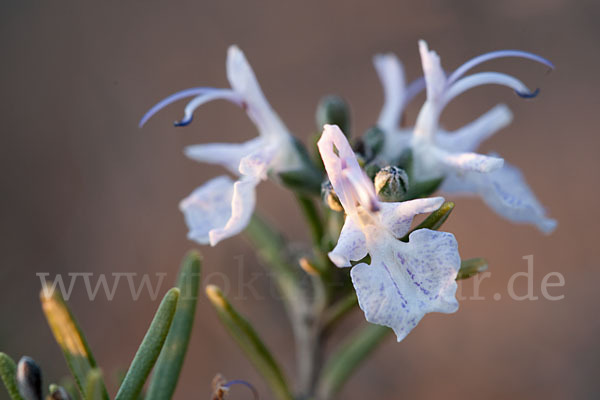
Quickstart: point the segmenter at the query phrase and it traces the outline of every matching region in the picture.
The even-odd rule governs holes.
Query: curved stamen
[[[244,103],[240,94],[230,89],[213,89],[209,92],[207,92],[200,95],[191,100],[186,106],[184,112],[184,119],[177,121],[173,124],[179,127],[189,125],[193,118],[193,112],[200,106],[208,102],[218,99],[224,99],[236,104],[241,107],[242,107]]]
[[[138,126],[141,128],[149,119],[159,111],[165,107],[179,100],[189,97],[196,96],[200,95],[209,91],[215,90],[214,88],[206,87],[198,87],[194,88],[191,88],[180,91],[173,94],[160,101],[147,111],[141,119]]]
[[[523,98],[527,99],[536,97],[539,94],[540,90],[539,88],[536,88],[533,92],[527,93],[516,92],[517,95]]]
[[[241,380],[233,380],[228,382],[221,386],[222,388],[229,389],[231,386],[236,385],[241,385],[245,386],[251,390],[253,394],[253,396],[255,400],[259,400],[259,397],[258,392],[253,385],[248,382]]]
[[[455,70],[449,77],[447,81],[447,86],[449,87],[469,70],[482,63],[496,58],[515,57],[529,59],[540,63],[554,70],[554,64],[547,59],[533,53],[517,50],[501,50],[499,51],[495,51],[483,54],[472,59],[466,62]]]
[[[524,84],[516,78],[506,74],[491,72],[480,72],[461,79],[451,86],[448,89],[444,94],[442,108],[455,97],[474,87],[487,84],[496,84],[506,86],[512,88],[519,96],[527,98],[535,97],[539,93],[539,89],[533,92]]]

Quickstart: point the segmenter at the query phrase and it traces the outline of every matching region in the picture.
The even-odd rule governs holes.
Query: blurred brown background
[[[370,58],[376,53],[391,51],[402,57],[410,79],[421,75],[416,41],[422,37],[441,55],[444,67],[451,70],[470,57],[491,50],[514,48],[538,52],[556,63],[557,71],[546,75],[543,68],[528,61],[506,60],[493,62],[483,68],[517,74],[531,87],[542,87],[541,95],[533,101],[522,101],[505,88],[481,87],[452,102],[442,118],[448,128],[458,127],[499,102],[506,102],[516,115],[513,124],[485,144],[483,151],[497,151],[524,171],[532,187],[559,223],[558,231],[547,238],[530,227],[512,225],[493,214],[478,200],[460,200],[447,228],[458,237],[463,258],[485,256],[490,260],[492,276],[481,284],[482,301],[465,300],[456,315],[429,315],[402,344],[390,340],[363,366],[340,396],[344,399],[429,399],[433,398],[532,399],[598,398],[600,391],[599,301],[598,200],[598,70],[600,66],[600,6],[599,2],[556,0],[485,2],[237,1],[3,1],[0,6],[0,186],[2,190],[0,213],[0,349],[15,358],[30,354],[44,367],[47,384],[68,372],[44,320],[37,299],[39,280],[35,272],[63,273],[74,272],[168,272],[161,295],[175,278],[178,263],[186,250],[197,246],[185,239],[186,228],[176,204],[200,184],[223,170],[195,163],[181,156],[184,145],[212,141],[239,141],[255,136],[255,129],[239,109],[221,101],[198,110],[193,126],[175,130],[170,123],[182,115],[182,103],[166,109],[141,130],[136,127],[140,117],[156,100],[188,86],[227,86],[224,66],[227,47],[235,42],[245,51],[271,103],[295,134],[305,140],[314,130],[314,108],[321,95],[338,92],[352,104],[355,132],[362,132],[376,120],[383,98]],[[111,303],[102,295],[90,302],[81,283],[75,286],[71,302],[114,392],[113,370],[128,365],[158,304],[145,294],[136,302],[123,285]],[[200,299],[193,339],[176,398],[201,399],[208,397],[210,380],[216,372],[255,383],[265,398],[271,398],[265,386],[216,320],[204,297]],[[279,304],[250,296],[235,302],[252,319],[291,375],[294,371],[290,332]],[[263,271],[240,236],[212,248],[204,247],[205,271],[219,285],[229,275],[232,294],[239,289],[240,256],[246,278]],[[564,301],[512,301],[507,296],[507,282],[513,273],[527,270],[523,255],[535,256],[534,290],[538,297],[543,276],[555,270],[565,275],[565,288],[552,288],[550,294],[565,294]],[[294,238],[303,239],[306,231],[289,196],[271,184],[262,184],[259,191],[259,209]],[[270,283],[263,275],[254,282],[259,291],[267,291]],[[413,122],[422,97],[409,108],[408,119]],[[519,294],[526,290],[524,279],[516,284]],[[469,282],[463,293],[473,292]]]

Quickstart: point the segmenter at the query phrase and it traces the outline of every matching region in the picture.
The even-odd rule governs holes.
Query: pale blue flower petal
[[[382,159],[391,164],[396,162],[405,150],[409,149],[413,135],[412,130],[406,129],[399,129],[385,135],[385,144],[379,155]]]
[[[255,188],[261,180],[266,179],[266,173],[275,153],[273,146],[261,146],[260,148],[243,157],[239,161],[239,173],[242,177],[234,183],[228,176],[222,176],[214,179],[197,189],[189,196],[181,202],[180,208],[184,215],[189,228],[189,238],[203,244],[209,243],[214,246],[223,239],[239,234],[247,225],[254,211],[256,200]]]
[[[436,135],[436,140],[439,147],[451,152],[471,152],[476,151],[480,144],[501,129],[507,126],[512,120],[512,114],[506,105],[499,104],[472,122],[452,132],[448,132],[440,130]]]
[[[365,314],[367,321],[392,328],[400,342],[413,329],[426,313],[432,312],[453,313],[458,309],[458,303],[454,296],[457,288],[456,278],[460,265],[460,257],[458,253],[456,240],[452,234],[423,229],[411,233],[408,244],[398,241],[390,235],[377,234],[368,240],[370,248],[372,239],[377,249],[371,251],[372,261],[370,265],[364,264],[356,265],[351,271],[352,282],[356,290],[360,307]]]
[[[224,166],[231,172],[235,174],[239,174],[239,167],[241,159],[264,146],[264,138],[258,137],[243,143],[214,143],[193,145],[186,147],[184,152],[187,157],[196,161],[220,165]]]
[[[351,261],[358,261],[362,259],[367,255],[366,238],[359,225],[355,222],[354,218],[347,216],[343,226],[337,243],[334,249],[329,253],[329,257],[334,264],[339,267],[351,267]]]
[[[231,215],[224,226],[220,227],[216,227],[209,232],[210,246],[214,246],[222,240],[236,235],[245,229],[249,222],[254,211],[256,200],[256,196],[255,189],[260,180],[253,177],[247,177],[246,176],[233,184],[233,191],[230,204],[231,210]]]
[[[475,153],[451,153],[436,148],[432,153],[443,164],[452,169],[454,173],[462,174],[467,172],[488,173],[500,169],[504,163],[504,159],[492,156],[488,156]]]
[[[346,137],[337,125],[325,125],[322,135],[317,144],[323,162],[330,181],[343,207],[348,214],[356,214],[357,202],[367,210],[374,211],[378,210],[378,202],[373,183],[362,169],[359,164],[353,151]]]
[[[384,104],[379,117],[377,125],[386,133],[386,136],[398,127],[405,102],[405,82],[403,66],[397,57],[393,54],[379,54],[374,57],[373,62],[381,82],[384,93]]]
[[[515,167],[505,163],[503,168],[488,174],[480,174],[472,173],[461,176],[448,176],[441,189],[446,192],[450,193],[454,192],[462,194],[478,194],[490,208],[503,217],[515,223],[526,223],[534,225],[541,231],[547,234],[552,232],[556,228],[557,222],[546,216],[546,211],[527,184],[521,172]]]
[[[241,95],[244,100],[244,105],[248,115],[258,128],[261,135],[268,137],[275,137],[290,136],[289,131],[266,99],[253,71],[244,54],[237,46],[230,46],[227,59],[227,76],[233,90]]]
[[[442,197],[436,197],[432,198],[426,198],[400,202],[384,202],[380,203],[380,211],[378,215],[381,225],[388,229],[397,238],[401,238],[409,231],[413,220],[416,215],[435,211],[443,204],[444,200]]]
[[[224,227],[231,216],[231,206],[234,187],[234,181],[227,176],[220,176],[210,180],[198,188],[180,203],[180,209],[183,213],[189,230],[188,234],[188,238],[202,244],[209,244],[210,240],[209,233],[214,229]]]
[[[426,42],[420,39],[419,44],[419,49],[421,57],[422,65],[427,88],[427,97],[428,101],[436,101],[441,98],[442,95],[446,89],[446,78],[445,73],[441,65],[440,57],[438,55],[435,51],[430,51]]]

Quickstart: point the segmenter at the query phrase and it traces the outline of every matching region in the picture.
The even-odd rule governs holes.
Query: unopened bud
[[[55,385],[51,385],[50,387],[49,394],[49,399],[54,400],[71,400],[71,398],[67,391],[66,391],[63,387]]]
[[[342,205],[332,186],[331,181],[327,180],[322,183],[321,190],[322,199],[327,206],[331,209],[338,212],[342,212],[344,210]]]
[[[379,171],[376,175],[374,181],[376,191],[380,199],[385,202],[395,202],[403,200],[408,190],[408,176],[404,170],[394,166],[387,166]]]
[[[350,137],[350,117],[349,106],[341,97],[334,95],[330,95],[322,98],[317,107],[316,118],[317,130],[320,132],[325,124],[337,125],[347,137]]]
[[[29,357],[25,356],[20,359],[17,368],[17,380],[19,392],[25,400],[42,400],[42,379],[41,370],[34,360]]]
[[[380,153],[383,148],[385,140],[385,135],[382,129],[375,126],[365,132],[362,138],[364,149],[365,156],[370,160],[375,157]]]

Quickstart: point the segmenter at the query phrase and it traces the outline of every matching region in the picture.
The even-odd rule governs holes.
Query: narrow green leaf
[[[171,399],[175,390],[183,364],[191,334],[196,308],[200,282],[202,260],[199,253],[192,251],[186,255],[181,267],[177,285],[181,292],[176,311],[167,338],[155,367],[148,391],[144,400],[167,400]]]
[[[219,288],[213,285],[209,285],[206,289],[206,293],[210,301],[217,311],[219,318],[256,368],[263,376],[271,388],[277,398],[281,400],[294,400],[291,394],[282,371],[268,349],[252,326],[243,316],[239,314],[225,297]]]
[[[24,400],[19,393],[17,383],[16,377],[16,373],[17,367],[15,362],[7,354],[0,352],[0,377],[5,385],[6,389],[12,400]]]
[[[471,258],[473,259],[462,260],[460,269],[457,276],[456,280],[467,279],[475,275],[488,269],[488,264],[486,260],[482,258]]]
[[[403,237],[400,240],[404,242],[409,242],[409,235],[413,232],[419,229],[427,229],[436,230],[440,228],[447,219],[456,205],[452,202],[448,202],[444,202],[440,208],[432,213],[421,223],[416,227],[410,231]]]
[[[96,362],[88,345],[84,335],[78,324],[59,291],[52,288],[47,284],[41,289],[40,298],[43,310],[51,330],[64,355],[69,368],[81,393],[85,393],[85,380],[90,370],[97,367]],[[107,400],[109,399],[104,383],[101,383],[103,395],[102,399]]]
[[[95,369],[90,370],[87,376],[86,381],[85,400],[101,400],[103,395],[102,373],[99,369],[95,368]]]
[[[326,400],[332,398],[349,378],[356,369],[378,346],[388,335],[392,330],[384,326],[369,324],[344,342],[332,355],[325,365],[317,389],[317,398]]]
[[[180,292],[179,288],[171,288],[164,297],[144,338],[117,393],[115,400],[130,400],[137,399],[142,390],[143,386],[155,363],[158,358],[169,331],[176,310]]]
[[[310,229],[314,244],[316,248],[320,248],[323,238],[324,232],[323,225],[323,221],[321,216],[319,212],[312,199],[306,196],[302,195],[297,195],[296,197],[299,205],[308,224]]]

